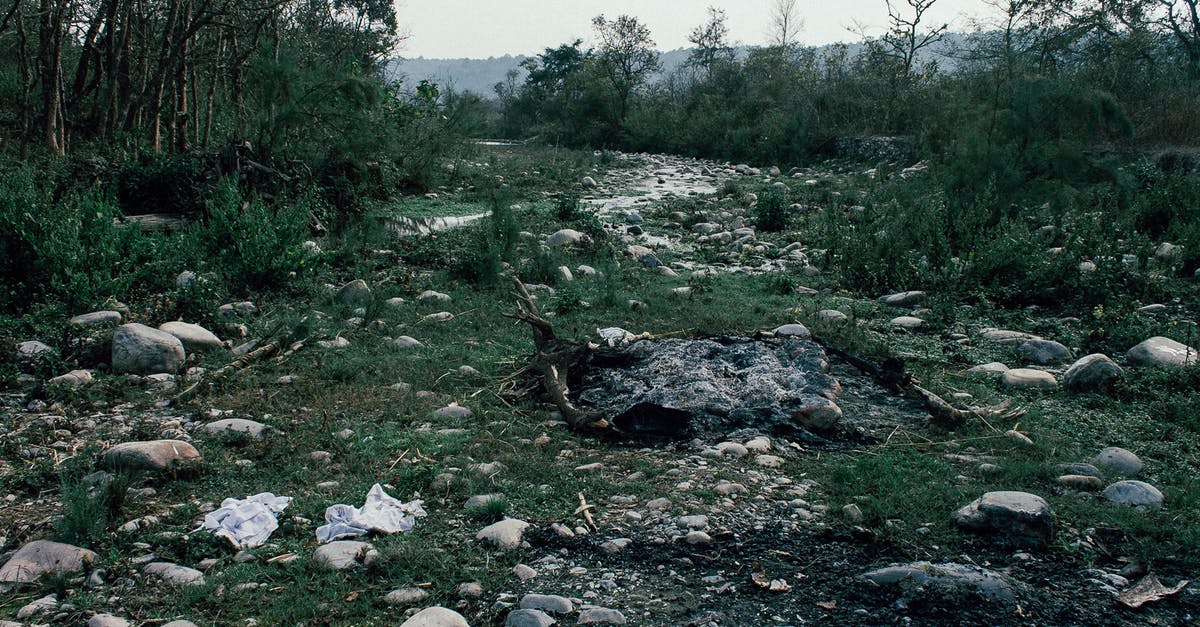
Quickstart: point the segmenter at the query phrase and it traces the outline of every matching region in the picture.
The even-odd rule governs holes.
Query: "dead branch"
[[[999,405],[987,407],[969,407],[965,409],[955,408],[939,396],[915,384],[910,384],[910,389],[925,402],[927,408],[935,424],[947,428],[952,428],[960,426],[970,418],[980,419],[990,426],[989,418],[1011,418],[1025,414],[1025,409],[1010,409],[1011,401],[1006,401]]]
[[[533,298],[518,277],[514,276],[512,280],[516,290],[517,301],[515,314],[501,314],[504,316],[530,325],[537,353],[529,358],[526,366],[513,375],[533,373],[539,376],[541,387],[550,398],[571,428],[591,431],[608,429],[610,425],[600,414],[581,410],[573,405],[569,399],[568,374],[570,368],[582,364],[590,350],[587,345],[557,337],[552,326],[540,313]]]
[[[280,342],[276,340],[256,349],[237,358],[184,390],[173,399],[174,402],[185,402],[195,397],[202,386],[209,387],[239,371],[249,367],[268,358],[277,352],[280,347]]]

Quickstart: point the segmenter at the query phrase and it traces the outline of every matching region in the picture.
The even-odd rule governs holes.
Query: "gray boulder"
[[[879,297],[878,301],[884,304],[899,307],[909,307],[920,303],[925,299],[926,293],[922,291],[907,291],[886,295]]]
[[[1097,353],[1085,356],[1076,361],[1063,375],[1063,384],[1068,389],[1078,391],[1102,390],[1108,388],[1115,381],[1124,377],[1124,370],[1106,355]]]
[[[460,614],[444,607],[434,606],[420,611],[401,624],[401,627],[469,627],[469,622]]]
[[[994,329],[983,329],[980,334],[982,338],[988,341],[1003,344],[1021,344],[1032,339],[1041,339],[1037,336],[1024,332],[992,328]]]
[[[864,573],[860,578],[878,585],[893,585],[908,581],[921,585],[959,586],[973,590],[989,600],[1008,603],[1015,602],[1017,598],[1014,587],[1005,576],[993,571],[976,566],[953,563],[941,564],[933,564],[929,562],[917,562],[912,564],[892,566]]]
[[[316,549],[313,556],[314,561],[324,568],[332,570],[346,570],[361,563],[366,564],[377,558],[378,554],[373,546],[366,542],[346,540],[337,540],[321,546]]]
[[[1124,480],[1112,484],[1104,489],[1103,496],[1111,502],[1137,507],[1146,507],[1152,509],[1158,509],[1162,507],[1164,500],[1162,492],[1150,484],[1136,480]]]
[[[339,303],[353,307],[365,307],[370,305],[373,297],[371,289],[364,280],[359,279],[347,283],[341,287],[336,296],[336,299]]]
[[[1067,362],[1072,356],[1070,349],[1064,345],[1055,341],[1040,339],[1031,339],[1022,343],[1019,348],[1020,355],[1028,361],[1036,364],[1045,365]]]
[[[519,609],[511,612],[507,615],[504,625],[506,627],[551,627],[558,623],[555,619],[542,611],[533,609]]]
[[[27,341],[21,342],[17,345],[17,356],[20,361],[32,361],[41,358],[53,357],[56,353],[53,348],[39,341]]]
[[[179,321],[174,321],[161,324],[159,330],[178,338],[187,352],[205,352],[223,347],[221,340],[214,334],[201,326]]]
[[[627,624],[627,620],[621,612],[614,609],[599,607],[592,607],[580,611],[576,620],[576,625],[623,625]]]
[[[1126,357],[1132,365],[1148,367],[1169,368],[1189,366],[1194,366],[1200,362],[1200,354],[1193,348],[1171,339],[1164,337],[1153,337],[1144,341],[1127,351]]]
[[[95,562],[97,555],[92,551],[67,544],[44,540],[38,540],[24,544],[0,569],[0,584],[9,584],[33,582],[46,575],[67,575],[81,573],[85,570],[87,564]]]
[[[1093,463],[1097,467],[1120,476],[1131,477],[1137,476],[1143,468],[1143,463],[1137,455],[1130,451],[1119,447],[1108,447],[1100,451]]]
[[[83,327],[114,326],[119,324],[122,320],[122,314],[116,311],[103,310],[79,315],[73,317],[68,320],[68,324],[72,326]]]
[[[952,517],[955,523],[966,529],[1000,534],[1022,543],[1043,544],[1050,539],[1052,531],[1052,520],[1050,506],[1043,498],[1032,494],[1014,491],[997,491],[986,493],[980,498],[955,512]]]
[[[186,355],[182,341],[170,334],[135,322],[118,327],[113,338],[111,365],[114,372],[146,375],[165,372],[170,373],[176,372],[184,363]]]
[[[106,450],[102,456],[104,464],[110,468],[117,469],[139,470],[159,472],[184,469],[197,465],[202,461],[201,455],[191,444],[178,440],[156,440],[152,441],[130,442],[119,444]]]

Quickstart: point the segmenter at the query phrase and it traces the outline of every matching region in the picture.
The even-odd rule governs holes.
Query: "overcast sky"
[[[453,58],[463,57],[478,58],[508,54],[533,54],[579,37],[590,43],[592,17],[602,14],[612,18],[625,13],[636,17],[649,27],[660,51],[689,46],[686,38],[691,29],[707,20],[706,8],[712,5],[727,12],[731,38],[737,44],[759,45],[765,42],[773,0],[396,0],[398,18],[410,36],[398,52],[404,57]],[[798,5],[805,24],[800,36],[802,43],[815,45],[861,39],[851,31],[856,22],[866,26],[868,34],[878,35],[888,20],[884,0],[799,0]],[[971,30],[971,20],[989,16],[986,0],[938,0],[927,16],[931,24],[948,22],[953,30]]]

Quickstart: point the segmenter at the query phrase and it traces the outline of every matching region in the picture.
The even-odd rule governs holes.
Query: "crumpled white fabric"
[[[277,515],[285,509],[292,501],[291,497],[275,495],[267,491],[241,500],[230,498],[223,500],[220,508],[205,515],[203,528],[213,531],[215,536],[227,538],[236,548],[254,548],[262,545],[278,527]]]
[[[362,536],[372,532],[387,534],[410,531],[415,524],[415,517],[423,517],[427,513],[422,509],[423,501],[419,500],[404,503],[386,494],[381,485],[377,483],[369,490],[364,505],[360,508],[338,503],[328,507],[325,513],[326,524],[315,530],[319,543],[326,543],[341,538]]]

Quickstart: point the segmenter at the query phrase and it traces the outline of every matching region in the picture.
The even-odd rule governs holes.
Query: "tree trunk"
[[[41,78],[42,98],[42,117],[41,128],[44,145],[47,151],[53,155],[63,155],[64,151],[60,125],[61,93],[61,81],[62,27],[66,8],[52,0],[41,0],[39,8],[39,57],[38,70]]]

